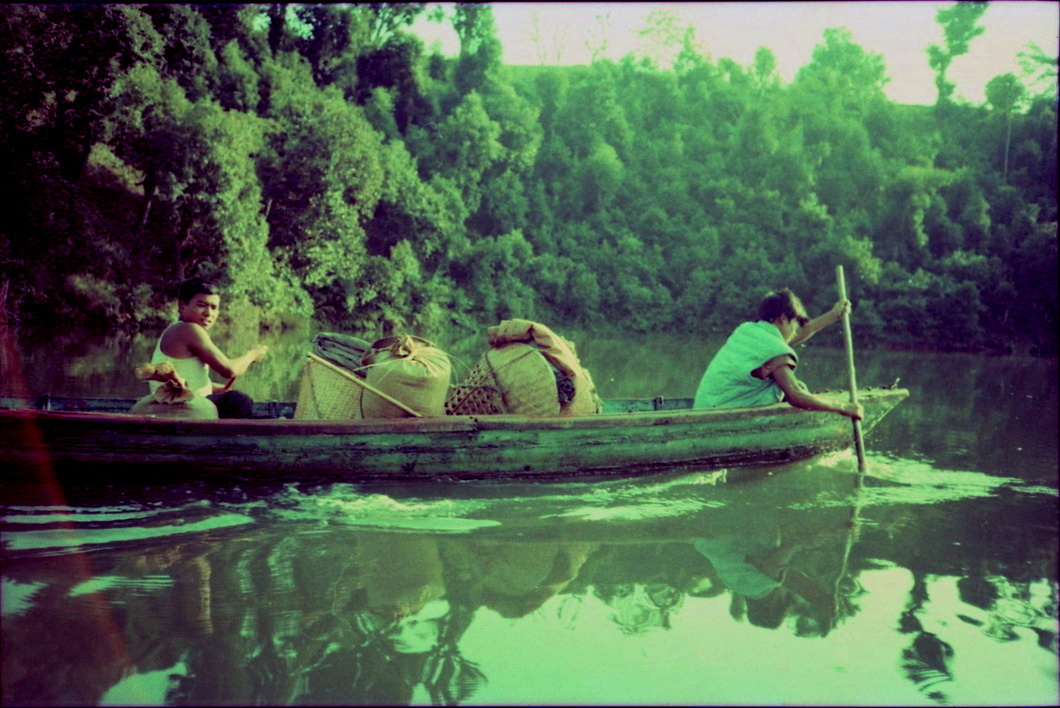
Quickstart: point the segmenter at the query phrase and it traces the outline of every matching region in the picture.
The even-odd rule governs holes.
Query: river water
[[[269,489],[149,486],[150,469],[136,487],[91,493],[76,488],[48,490],[48,499],[20,497],[5,486],[2,501],[2,696],[4,705],[458,704],[467,705],[1055,705],[1059,702],[1057,657],[1058,401],[1056,360],[866,351],[856,353],[861,386],[899,384],[912,392],[866,439],[869,473],[859,478],[851,452],[763,470],[746,480],[716,470],[590,483],[276,486]],[[6,333],[0,395],[54,394],[135,397],[145,392],[131,371],[149,356],[154,338]],[[669,338],[579,336],[578,351],[604,397],[689,396],[716,344]],[[269,356],[238,384],[258,400],[294,399],[310,335],[303,332],[273,336]],[[813,341],[801,353],[800,375],[813,389],[844,387],[845,353]],[[485,342],[441,343],[469,364]]]

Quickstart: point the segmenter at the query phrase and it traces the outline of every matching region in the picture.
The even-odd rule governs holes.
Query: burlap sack
[[[209,420],[218,419],[218,411],[213,402],[205,398],[197,396],[186,401],[177,403],[163,403],[157,400],[154,394],[149,394],[137,400],[130,410],[132,414],[191,420]]]
[[[453,387],[446,403],[447,412],[452,415],[482,415],[508,413],[535,416],[554,416],[560,414],[555,374],[548,362],[536,347],[523,343],[511,343],[486,351],[461,384]]]
[[[574,395],[572,399],[560,405],[559,416],[573,416],[597,414],[602,411],[602,402],[596,392],[595,386],[589,373],[580,363],[573,344],[555,333],[545,325],[527,320],[514,319],[502,321],[498,326],[488,328],[488,337],[490,345],[495,348],[509,345],[514,342],[523,342],[531,344],[554,366],[560,371],[569,376],[574,388]]]
[[[393,398],[423,416],[445,416],[445,402],[451,378],[451,366],[449,355],[426,341],[407,336],[393,337],[373,344],[371,353],[365,355],[368,389],[362,394],[361,409],[364,419],[410,417],[411,414],[373,392],[373,388]]]
[[[136,368],[135,373],[139,380],[159,384],[152,392],[136,401],[130,410],[132,414],[191,420],[210,420],[219,418],[218,411],[214,403],[190,390],[184,380],[169,362],[163,362],[158,364],[144,363]]]

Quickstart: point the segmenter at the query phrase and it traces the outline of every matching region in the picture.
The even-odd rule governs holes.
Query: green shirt
[[[777,356],[790,355],[797,364],[797,354],[784,340],[779,330],[773,324],[761,321],[743,323],[735,330],[710,363],[702,378],[695,396],[694,409],[767,405],[781,401],[785,395],[779,385],[770,377],[763,379],[755,376],[751,373]]]

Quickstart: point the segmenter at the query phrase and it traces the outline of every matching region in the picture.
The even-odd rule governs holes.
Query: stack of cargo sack
[[[304,420],[340,420],[391,418],[444,415],[444,403],[450,380],[451,369],[448,355],[427,341],[410,335],[383,338],[371,344],[353,336],[323,332],[315,338],[312,351],[303,370],[294,418]]]
[[[509,413],[533,416],[574,416],[598,414],[602,406],[589,372],[580,364],[573,344],[542,324],[522,319],[511,319],[488,329],[489,350],[483,355],[462,382],[452,387],[445,405],[448,415],[475,415]]]

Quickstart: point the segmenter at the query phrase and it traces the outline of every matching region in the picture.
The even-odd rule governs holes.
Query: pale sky
[[[588,64],[592,54],[586,45],[598,47],[605,38],[607,47],[602,55],[616,61],[626,54],[651,51],[645,39],[637,36],[637,31],[646,27],[648,14],[659,10],[678,16],[680,26],[694,26],[702,52],[716,61],[724,56],[749,67],[758,48],[765,45],[775,53],[783,83],[790,83],[799,69],[810,61],[814,47],[823,42],[824,29],[843,26],[851,30],[853,41],[872,53],[882,54],[890,81],[884,89],[891,99],[900,103],[933,104],[936,98],[934,75],[928,65],[926,50],[930,44],[942,44],[942,28],[934,21],[937,10],[955,4],[950,2],[895,0],[851,0],[844,2],[643,2],[621,3],[575,2],[501,2],[491,3],[506,64]],[[977,105],[984,101],[984,87],[991,78],[1010,71],[1020,75],[1016,54],[1033,41],[1051,56],[1057,56],[1060,31],[1060,3],[1053,0],[994,0],[979,22],[987,30],[971,42],[969,53],[954,60],[947,76],[957,84],[956,95]],[[428,23],[420,19],[413,27],[430,48],[436,40],[444,53],[455,54],[459,48],[452,26]]]

